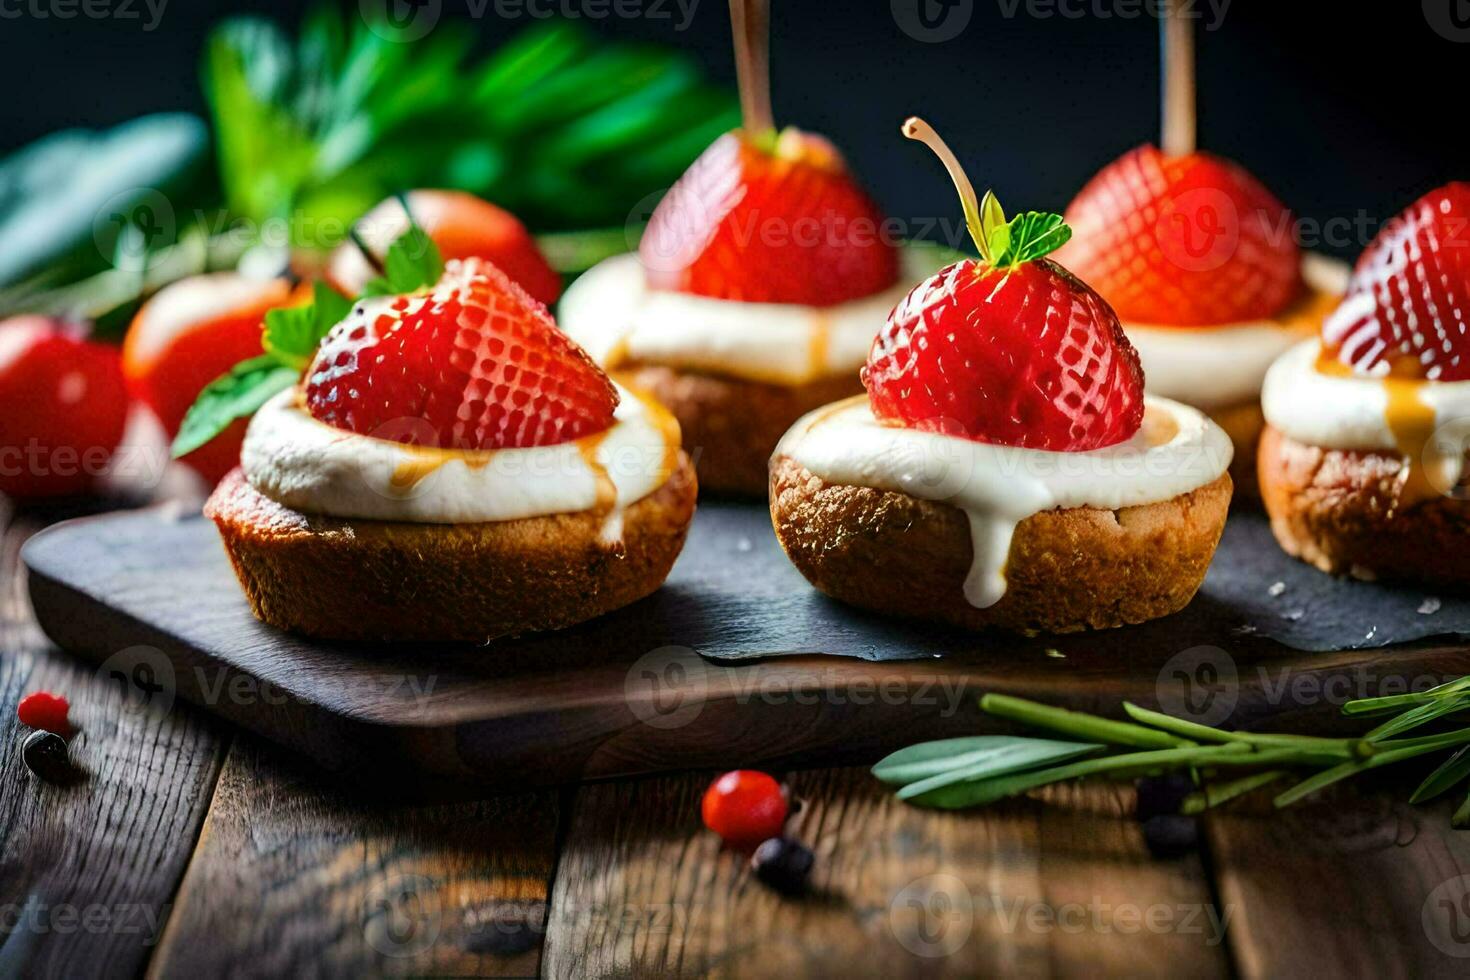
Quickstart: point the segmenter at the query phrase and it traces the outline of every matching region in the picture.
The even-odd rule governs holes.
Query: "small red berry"
[[[69,706],[65,698],[58,694],[53,694],[49,691],[37,691],[20,699],[20,703],[15,710],[16,716],[20,718],[20,723],[45,732],[54,732],[58,735],[65,735],[72,728],[65,718]]]
[[[743,849],[753,848],[766,840],[780,835],[788,810],[787,798],[778,782],[766,773],[749,770],[735,770],[724,774],[714,781],[703,796],[702,815],[705,826],[717,834],[730,846]]]

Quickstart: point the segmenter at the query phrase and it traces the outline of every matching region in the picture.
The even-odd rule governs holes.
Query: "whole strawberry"
[[[826,140],[788,128],[778,137],[770,131],[754,136],[739,130],[718,138],[690,167],[656,207],[639,247],[649,287],[735,301],[829,306],[878,293],[894,285],[898,275],[898,251],[885,233],[883,214],[849,174],[839,154]]]
[[[1389,373],[1442,381],[1470,380],[1470,184],[1455,182],[1429,192],[1387,224],[1359,258],[1342,305],[1323,323],[1323,339],[1341,361],[1361,373]]]
[[[1170,156],[1148,144],[1129,152],[1103,169],[1081,190],[1064,215],[1075,236],[1055,258],[1094,287],[1127,323],[1189,326],[1217,325],[1272,318],[1301,292],[1300,257],[1290,212],[1254,176],[1230,161],[1201,152]]]
[[[1138,358],[1110,307],[1094,290],[1044,256],[1066,241],[1071,232],[1058,215],[1029,212],[1008,222],[992,194],[981,205],[948,148],[921,119],[906,122],[904,134],[928,142],[948,165],[963,199],[967,221],[983,258],[953,264],[916,286],[894,311],[874,343],[862,375],[875,416],[895,424],[1003,445],[1057,451],[1091,450],[1125,441],[1139,429],[1143,413],[1143,377]]]
[[[324,338],[306,375],[306,407],[316,419],[345,430],[414,444],[468,450],[532,447],[566,442],[609,428],[619,395],[605,374],[557,327],[546,309],[493,265],[477,258],[448,262],[437,286],[416,294],[363,301]]]

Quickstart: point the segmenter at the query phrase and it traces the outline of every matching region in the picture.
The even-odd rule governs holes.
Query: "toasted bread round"
[[[1408,474],[1401,456],[1389,452],[1333,450],[1301,443],[1268,425],[1261,439],[1258,466],[1261,494],[1275,537],[1286,552],[1326,572],[1366,579],[1392,579],[1461,586],[1470,582],[1470,501],[1447,496],[1414,499],[1406,490]]]
[[[1256,472],[1258,444],[1266,422],[1258,399],[1215,410],[1207,414],[1231,439],[1234,450],[1229,470],[1234,486],[1234,499],[1249,501],[1257,505],[1260,499]]]
[[[1203,579],[1223,529],[1232,489],[1228,473],[1196,490],[1165,501],[1113,511],[1090,508],[1059,509],[1035,514],[1017,525],[1006,566],[1006,593],[993,607],[975,608],[962,592],[973,554],[968,517],[958,508],[896,492],[824,482],[788,456],[772,460],[770,487],[771,512],[778,537],[795,566],[821,591],[837,599],[881,612],[937,620],[970,629],[1000,627],[1024,633],[1062,633],[1139,623],[1177,611],[1190,601]]]
[[[762,497],[766,494],[770,457],[782,436],[799,417],[819,407],[864,391],[856,371],[795,386],[768,384],[657,365],[632,365],[610,372],[622,384],[645,391],[662,403],[680,422],[683,446],[693,456],[701,491]]]
[[[590,511],[506,521],[447,525],[334,518],[295,512],[258,493],[237,468],[218,486],[205,505],[205,515],[214,520],[255,615],[270,625],[324,639],[351,640],[483,641],[527,632],[564,628],[622,607],[655,591],[665,579],[681,549],[693,515],[697,488],[690,460],[682,452],[672,475],[659,489],[625,509],[621,543],[600,541],[603,517]]]

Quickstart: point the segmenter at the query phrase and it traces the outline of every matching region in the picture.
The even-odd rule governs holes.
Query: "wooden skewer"
[[[982,255],[986,255],[978,198],[971,182],[953,152],[930,124],[918,117],[910,117],[902,124],[901,131],[905,137],[924,143],[938,156],[951,178],[959,194],[966,223]]]
[[[1181,0],[1166,0],[1164,14],[1160,23],[1160,33],[1162,64],[1162,124],[1161,147],[1164,153],[1171,156],[1191,154],[1196,148],[1196,90],[1193,22],[1181,12]]]
[[[769,0],[730,0],[731,25],[734,38],[737,75],[744,129],[751,134],[763,133],[774,129],[769,72]]]

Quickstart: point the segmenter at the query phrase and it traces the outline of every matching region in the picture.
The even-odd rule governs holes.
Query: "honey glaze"
[[[1425,385],[1434,383],[1419,378],[1412,360],[1397,362],[1386,376],[1379,378],[1368,378],[1356,373],[1336,356],[1336,351],[1323,346],[1314,365],[1316,371],[1329,376],[1381,382],[1385,395],[1384,422],[1402,459],[1396,508],[1407,508],[1439,496],[1441,487],[1452,487],[1457,480],[1460,463],[1455,451],[1446,452],[1433,440],[1438,424],[1435,409],[1422,398]]]
[[[396,466],[390,478],[389,489],[391,493],[401,496],[411,495],[421,483],[451,460],[459,460],[472,469],[479,469],[489,464],[494,455],[494,450],[463,451],[396,443],[397,447],[408,457]]]

